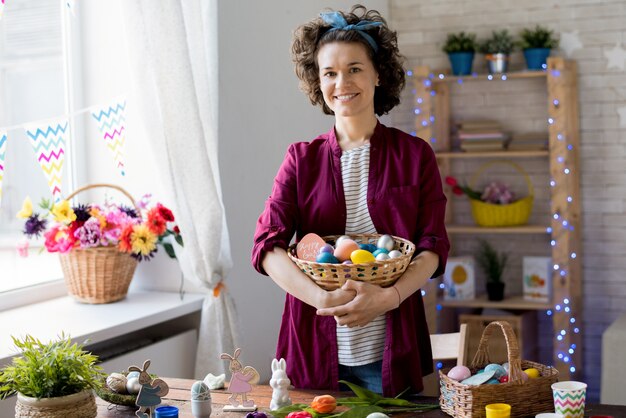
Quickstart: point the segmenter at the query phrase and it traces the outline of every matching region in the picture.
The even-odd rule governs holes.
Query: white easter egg
[[[377,248],[383,248],[389,251],[393,250],[394,248],[395,242],[392,236],[387,234],[385,234],[380,237],[377,242]]]
[[[352,240],[351,239],[350,236],[346,235],[341,235],[343,236],[338,237],[335,242],[335,249],[339,245],[341,241],[348,239]]]
[[[380,252],[382,253],[377,254],[376,256],[376,260],[378,261],[382,261],[389,260],[390,258],[390,256],[386,253]]]
[[[136,371],[131,371],[133,372],[129,372],[126,376],[128,379],[133,377],[137,377],[137,379],[140,375],[140,373]]]
[[[202,381],[196,381],[191,388],[191,400],[207,400],[211,399],[210,391],[207,385]]]
[[[401,252],[397,250],[391,250],[388,255],[392,259],[401,257],[403,255],[402,252]]]
[[[132,377],[127,379],[126,388],[126,389],[129,394],[138,394],[140,390],[142,385],[139,382],[138,377]]]
[[[370,414],[365,418],[389,418],[389,416],[383,413],[379,412],[374,412]]]

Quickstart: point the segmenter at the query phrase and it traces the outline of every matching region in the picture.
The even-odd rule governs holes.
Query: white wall
[[[224,199],[229,226],[234,266],[226,284],[235,297],[241,325],[242,360],[253,365],[261,372],[263,380],[269,378],[271,360],[274,356],[285,293],[267,277],[259,275],[251,266],[250,261],[253,234],[257,219],[271,190],[272,182],[289,144],[296,141],[308,141],[333,127],[334,120],[311,105],[305,95],[299,91],[297,78],[294,73],[290,55],[291,33],[296,27],[314,17],[325,7],[346,10],[354,3],[349,1],[297,2],[282,0],[259,2],[252,0],[219,2],[219,101],[219,141],[220,167]],[[365,6],[379,10],[384,16],[388,16],[387,0],[361,1]]]

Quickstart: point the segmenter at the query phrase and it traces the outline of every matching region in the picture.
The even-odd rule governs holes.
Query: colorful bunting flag
[[[125,175],[124,155],[125,137],[125,122],[126,124],[125,114],[126,100],[122,99],[92,112],[93,118],[97,121],[99,129],[107,146],[113,154],[116,167],[120,170],[121,176]]]
[[[45,121],[41,121],[24,126],[25,131],[30,139],[38,161],[48,181],[49,186],[56,203],[61,200],[62,170],[64,161],[66,141],[69,141],[69,122],[67,118],[56,118]]]
[[[2,197],[2,181],[3,179],[5,155],[7,143],[7,136],[6,132],[2,131],[0,131],[0,203],[1,205]]]

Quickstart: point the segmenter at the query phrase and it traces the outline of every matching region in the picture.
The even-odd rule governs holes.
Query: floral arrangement
[[[159,203],[148,209],[150,195],[145,195],[137,204],[138,210],[132,207],[107,202],[103,205],[93,204],[71,206],[68,200],[63,200],[57,203],[52,203],[44,198],[39,205],[44,212],[38,213],[34,211],[31,199],[27,197],[16,217],[26,220],[23,232],[27,239],[18,243],[18,251],[23,257],[28,255],[28,240],[42,236],[45,240],[44,246],[48,252],[65,254],[74,249],[115,246],[121,252],[127,253],[139,261],[151,259],[157,253],[158,245],[162,245],[169,257],[176,258],[172,243],[165,239],[171,235],[177,243],[182,246],[183,242],[178,226],[174,225],[175,218],[171,210]]]
[[[461,185],[456,178],[448,175],[445,179],[446,184],[452,187],[453,193],[457,195],[467,195],[470,199],[479,200],[488,203],[505,205],[512,203],[516,200],[515,194],[510,190],[509,186],[500,182],[494,181],[488,184],[482,192],[474,189],[466,185]]]

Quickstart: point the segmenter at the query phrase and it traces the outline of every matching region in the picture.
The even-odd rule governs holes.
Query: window
[[[41,243],[32,242],[28,259],[17,256],[16,244],[22,237],[23,220],[16,219],[15,215],[20,208],[25,197],[30,196],[35,207],[42,198],[51,198],[50,190],[22,124],[67,114],[66,98],[70,80],[65,71],[64,41],[63,30],[64,20],[69,18],[63,7],[65,2],[57,0],[30,0],[26,1],[7,1],[0,24],[0,131],[8,128],[2,187],[2,200],[0,204],[0,293],[61,279],[62,275],[57,255],[39,251]],[[72,172],[71,161],[66,154],[63,170],[63,190],[68,191]]]

